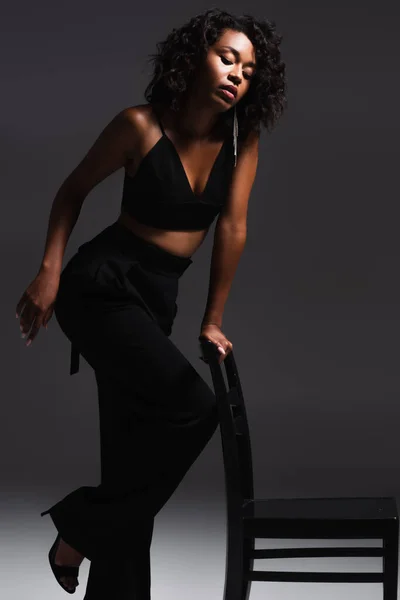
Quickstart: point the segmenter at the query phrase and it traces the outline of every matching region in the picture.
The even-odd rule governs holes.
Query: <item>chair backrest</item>
[[[250,436],[246,411],[238,370],[232,351],[225,357],[220,366],[218,362],[221,355],[214,343],[206,339],[198,338],[203,356],[202,360],[208,364],[210,368],[218,409],[224,465],[226,497],[228,516],[233,517],[241,515],[243,505],[247,502],[254,499],[253,474],[253,468]],[[227,381],[227,386],[223,376],[221,365],[224,365]]]

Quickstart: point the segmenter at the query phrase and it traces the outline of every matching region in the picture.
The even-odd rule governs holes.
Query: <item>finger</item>
[[[222,352],[220,353],[225,354],[225,351],[223,345],[221,343],[214,339],[212,339],[213,342],[216,346],[219,352]]]
[[[27,337],[26,339],[32,335],[32,331],[36,328],[39,329],[41,325],[42,319],[40,314],[36,314],[28,325],[28,328],[25,334]]]
[[[221,352],[221,354],[225,355],[225,351],[221,343],[212,336],[211,336],[208,334],[207,333],[206,338],[215,344],[219,352]]]
[[[219,360],[219,364],[221,364],[232,350],[233,346],[230,342],[229,345],[226,346],[225,350],[225,354],[222,354],[222,355]]]
[[[16,317],[18,318],[23,307],[26,303],[27,299],[27,295],[25,291],[21,298],[16,307]]]
[[[221,363],[224,359],[225,360],[229,353],[228,349],[225,353],[226,354],[221,355]]]
[[[29,330],[35,317],[36,311],[36,307],[31,304],[27,303],[22,314],[20,322],[20,328],[22,333],[26,334]]]
[[[36,314],[33,307],[26,318],[23,322],[21,333],[23,338],[24,337],[29,334],[30,335],[31,330],[33,326],[39,327],[42,322],[42,314],[36,308]],[[32,318],[29,316],[32,315]]]
[[[35,338],[41,326],[41,322],[40,321],[38,322],[35,321],[32,326],[26,341],[26,345],[29,346]]]
[[[47,326],[50,319],[53,313],[53,309],[50,309],[45,315],[43,321],[42,320],[42,324],[47,330]]]
[[[208,339],[212,342],[218,347],[222,347],[220,343],[221,342],[217,342],[219,341],[213,337],[208,335],[207,338]]]

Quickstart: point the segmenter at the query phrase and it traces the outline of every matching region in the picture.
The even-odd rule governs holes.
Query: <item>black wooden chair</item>
[[[198,337],[202,354],[201,359],[209,365],[218,406],[224,466],[227,515],[227,547],[224,594],[223,600],[249,600],[251,581],[333,582],[383,582],[383,600],[397,600],[398,560],[398,515],[395,497],[254,499],[253,470],[250,438],[245,406],[238,372],[233,353],[229,353],[220,366],[217,359],[221,356],[213,342]],[[258,571],[253,569],[254,559],[306,557],[372,557],[383,556],[383,572],[366,573],[360,572],[304,572]],[[306,539],[382,539],[383,545],[378,547],[322,548],[254,549],[255,538]],[[227,386],[223,377],[222,364],[226,372]]]

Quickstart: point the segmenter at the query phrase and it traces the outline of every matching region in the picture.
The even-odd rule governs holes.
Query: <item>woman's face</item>
[[[217,42],[209,49],[200,73],[195,82],[196,92],[209,101],[210,97],[220,105],[222,111],[227,110],[240,101],[247,92],[250,86],[252,77],[254,77],[256,66],[255,49],[248,37],[244,33],[226,29],[222,34]],[[237,95],[232,95],[223,91],[222,86],[232,86]]]

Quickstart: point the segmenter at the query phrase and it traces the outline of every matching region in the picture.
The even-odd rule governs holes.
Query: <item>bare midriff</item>
[[[199,247],[207,235],[208,229],[196,231],[172,231],[152,227],[141,223],[125,211],[121,211],[118,222],[130,229],[134,234],[155,245],[175,255],[186,257],[191,257]]]

